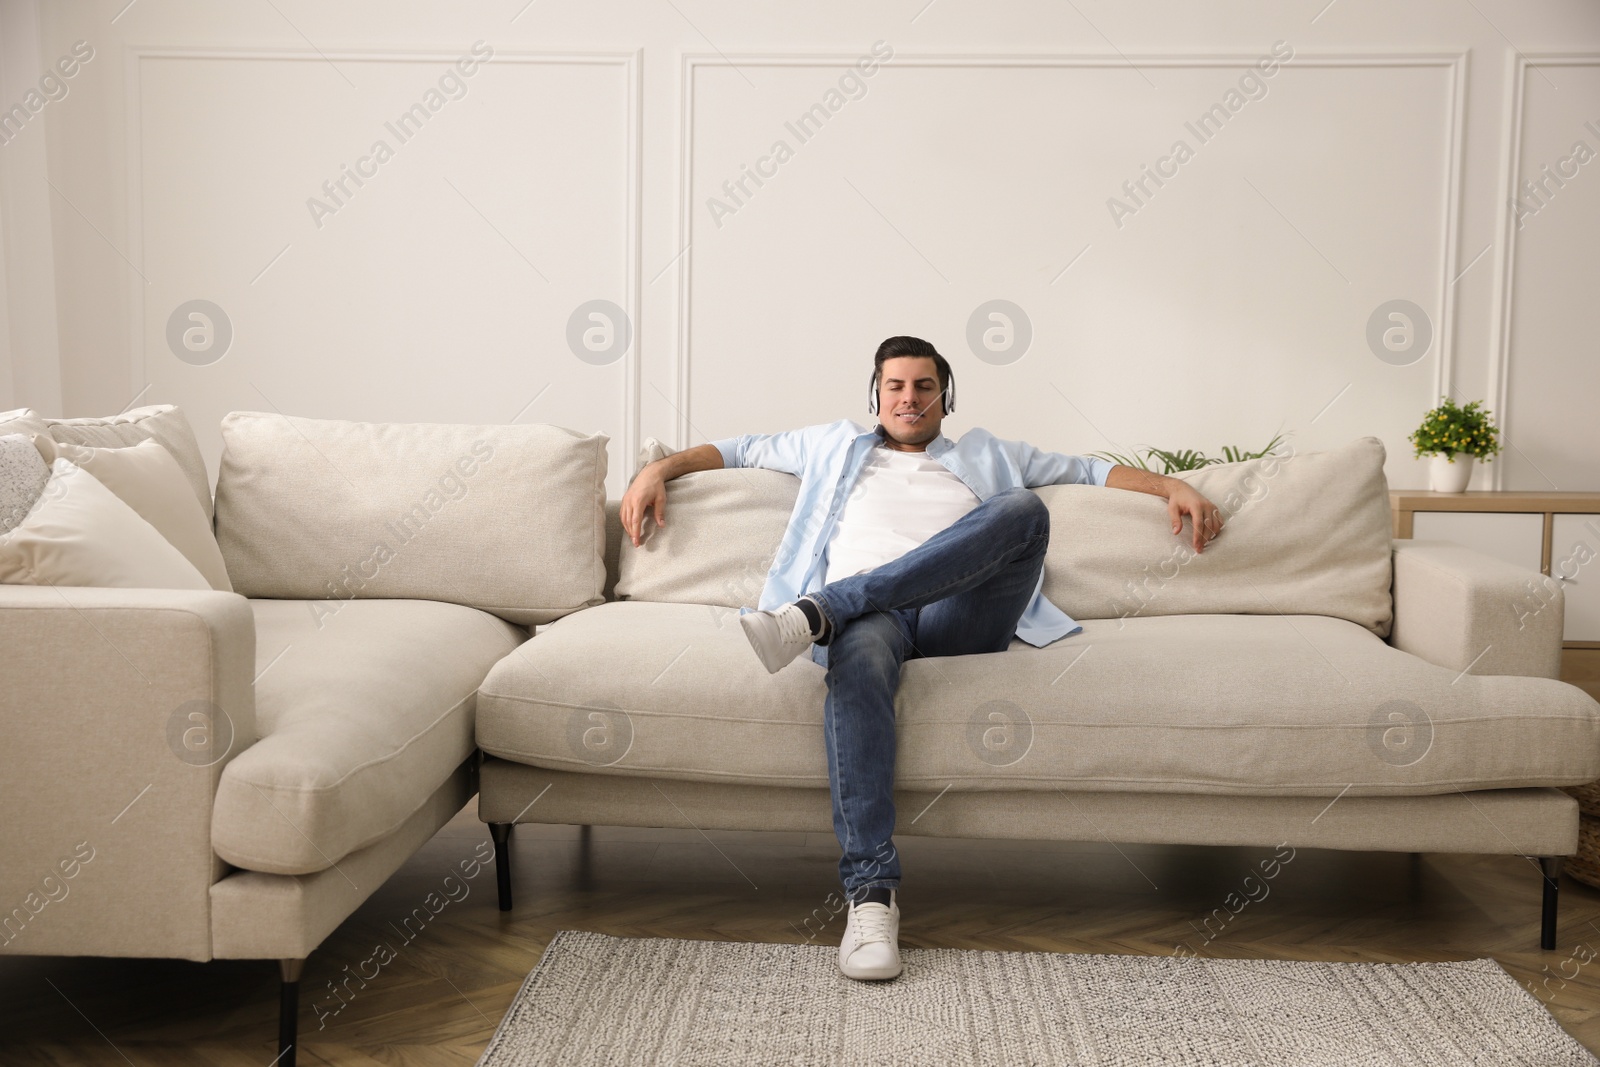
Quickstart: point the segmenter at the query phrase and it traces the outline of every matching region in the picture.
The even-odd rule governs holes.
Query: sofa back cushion
[[[294,418],[272,413],[234,412],[222,419],[223,452],[217,492],[217,536],[235,591],[252,598],[330,599],[405,598],[437,600],[475,607],[521,625],[542,624],[601,601],[605,580],[603,511],[607,437],[548,425],[477,425],[370,423]]]
[[[754,468],[703,470],[671,480],[667,487],[666,525],[658,527],[648,515],[643,526],[648,536],[637,549],[624,533],[620,548],[615,599],[755,607],[798,495],[799,479],[787,473]]]
[[[754,468],[702,470],[668,482],[667,525],[659,526],[648,516],[644,522],[645,540],[635,549],[620,524],[619,501],[608,501],[608,540],[616,538],[615,554],[607,553],[609,599],[755,607],[798,495],[799,479],[785,473]],[[677,452],[654,437],[645,439],[634,460],[633,477],[646,465]]]
[[[1288,447],[1260,459],[1174,473],[1222,510],[1224,532],[1201,553],[1194,553],[1192,528],[1186,517],[1180,534],[1172,534],[1165,498],[1079,485],[1046,486],[1036,490],[1052,511],[1052,536],[1046,560],[1043,593],[1075,620],[1187,614],[1316,614],[1346,619],[1386,638],[1392,619],[1392,515],[1383,467],[1386,449],[1377,437],[1365,436],[1334,450],[1297,453]]]
[[[1176,473],[1224,512],[1224,533],[1202,553],[1194,553],[1189,520],[1178,535],[1172,534],[1163,497],[1086,485],[1044,486],[1035,490],[1052,510],[1052,540],[1046,557],[1043,593],[1076,620],[1148,615],[1221,613],[1326,615],[1346,619],[1386,637],[1392,616],[1390,593],[1392,520],[1383,466],[1386,450],[1376,437],[1364,437],[1331,451],[1296,453],[1288,447],[1264,458]],[[655,529],[639,549],[624,539],[616,567],[615,598],[754,607],[798,494],[799,480],[791,475],[756,469],[700,471],[668,482],[667,526]]]

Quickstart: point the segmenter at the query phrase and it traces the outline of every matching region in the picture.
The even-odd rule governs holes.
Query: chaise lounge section
[[[6,648],[7,677],[0,689],[0,790],[8,817],[0,831],[0,900],[20,906],[7,923],[0,953],[277,960],[282,984],[278,1065],[295,1063],[301,968],[320,943],[471,799],[477,786],[476,689],[494,663],[517,652],[534,626],[600,601],[605,438],[552,427],[352,423],[238,412],[226,418],[214,524],[232,590],[0,586],[0,645]],[[25,411],[0,420],[0,433],[49,433],[126,447],[154,437],[172,450],[213,509],[205,467],[187,422],[175,408],[154,406],[110,420],[45,420]],[[69,892],[48,904],[53,885]]]

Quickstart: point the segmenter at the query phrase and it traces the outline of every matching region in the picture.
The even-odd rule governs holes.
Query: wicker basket
[[[1600,818],[1600,780],[1579,786],[1559,787],[1564,792],[1578,800],[1583,815]]]
[[[1586,814],[1580,814],[1578,854],[1566,858],[1563,868],[1564,873],[1591,887],[1600,888],[1600,818]]]

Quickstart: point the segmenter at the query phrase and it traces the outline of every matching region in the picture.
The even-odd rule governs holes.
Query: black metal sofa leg
[[[278,1056],[272,1067],[295,1067],[297,1056],[298,999],[299,985],[305,961],[301,959],[283,959],[278,961],[280,970],[280,1012],[279,1017]]]
[[[1547,950],[1554,949],[1556,945],[1557,915],[1559,881],[1563,865],[1564,856],[1542,856],[1538,857],[1541,869],[1543,889],[1542,902],[1541,948]]]
[[[494,846],[499,911],[507,912],[512,909],[511,873],[508,845],[513,823],[490,823],[489,827]]]

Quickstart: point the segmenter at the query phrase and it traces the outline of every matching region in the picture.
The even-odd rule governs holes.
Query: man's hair
[[[950,380],[951,370],[949,363],[935,348],[932,344],[920,338],[909,336],[896,336],[886,339],[879,347],[874,358],[873,390],[877,390],[881,384],[882,365],[888,359],[900,357],[918,357],[931,359],[934,363],[941,393],[947,388]]]

